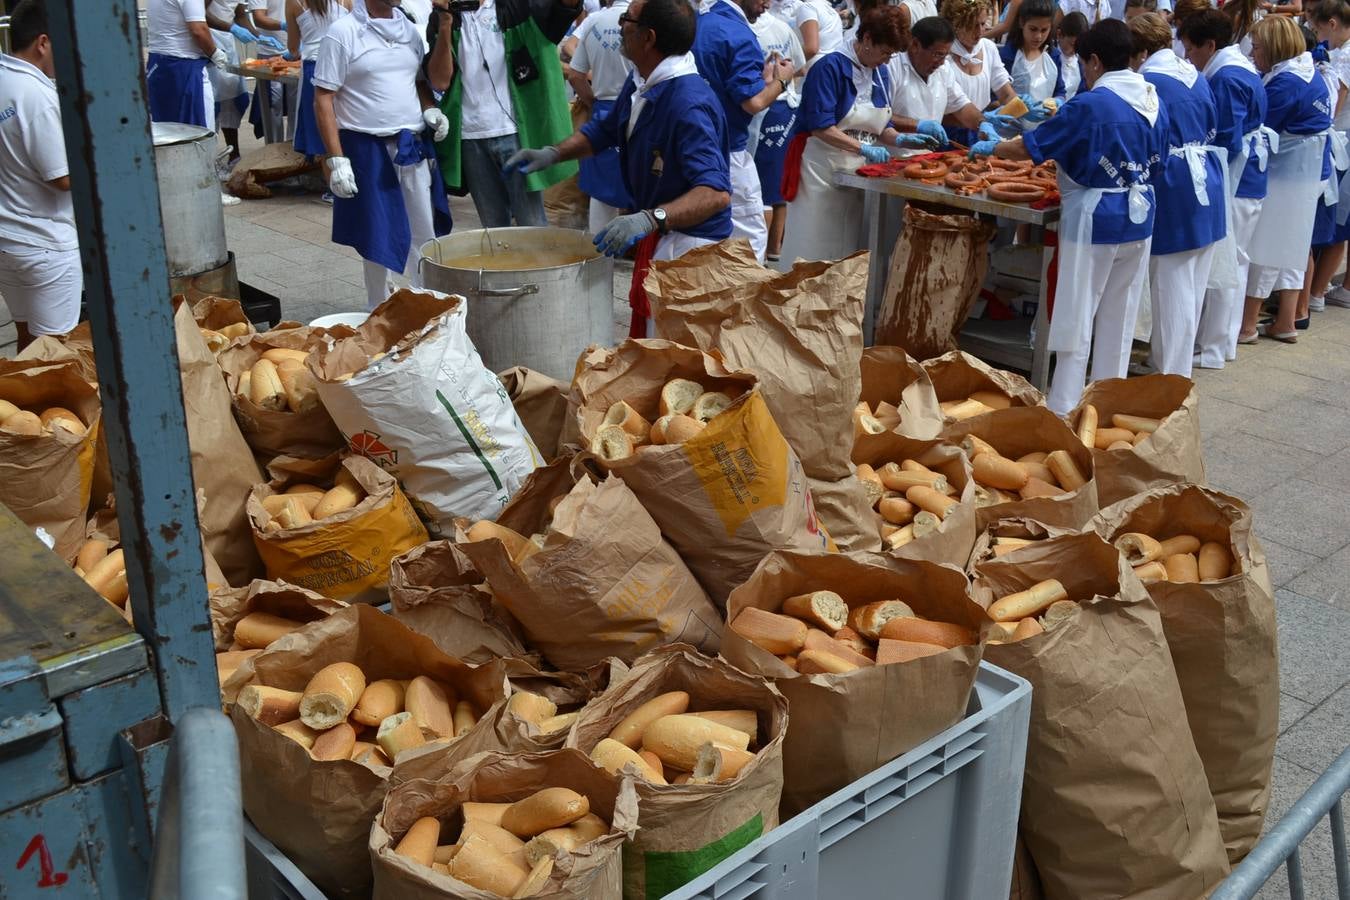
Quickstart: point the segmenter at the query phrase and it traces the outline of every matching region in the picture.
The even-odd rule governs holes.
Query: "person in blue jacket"
[[[1206,293],[1197,333],[1194,364],[1206,368],[1222,369],[1227,361],[1235,359],[1250,259],[1248,250],[1267,188],[1266,174],[1271,132],[1262,125],[1267,111],[1265,87],[1253,64],[1233,41],[1232,18],[1220,10],[1210,9],[1184,19],[1178,29],[1189,60],[1202,70],[1215,101],[1217,117],[1213,144],[1227,151],[1229,224],[1234,268],[1229,284],[1211,287]]]
[[[1212,142],[1217,129],[1217,110],[1208,84],[1193,65],[1177,57],[1172,48],[1172,29],[1159,13],[1146,13],[1128,21],[1135,47],[1134,68],[1155,88],[1169,119],[1169,152],[1157,189],[1157,210],[1151,246],[1150,279],[1152,321],[1151,354],[1153,368],[1165,374],[1191,376],[1195,338],[1202,304],[1216,250],[1227,232],[1225,177],[1226,153]]]
[[[527,172],[538,171],[564,160],[577,159],[618,146],[621,176],[637,211],[616,218],[592,240],[608,256],[621,256],[637,245],[638,251],[630,300],[633,307],[632,337],[649,337],[649,308],[642,283],[650,261],[676,259],[695,247],[724,240],[731,235],[729,144],[722,105],[698,71],[691,53],[698,16],[686,0],[634,0],[621,18],[623,53],[635,66],[609,115],[594,118],[556,146],[520,149],[506,165]]]
[[[1061,205],[1056,292],[1049,333],[1049,349],[1057,353],[1048,399],[1049,408],[1063,416],[1081,399],[1090,353],[1093,380],[1125,377],[1155,221],[1154,183],[1161,177],[1168,150],[1168,119],[1154,87],[1129,68],[1133,40],[1128,27],[1118,19],[1099,21],[1080,38],[1078,46],[1090,90],[1082,91],[1036,130],[1011,140],[978,142],[970,155],[1057,163]]]
[[[699,72],[723,106],[730,149],[731,205],[733,236],[748,239],[760,263],[764,262],[768,236],[758,172],[747,146],[751,120],[788,92],[793,73],[791,59],[778,57],[766,59],[750,24],[751,16],[757,17],[765,11],[766,0],[714,0],[700,16],[692,51]]]
[[[1025,130],[1032,131],[1066,101],[1066,91],[1061,71],[1062,59],[1058,48],[1051,39],[1053,28],[1054,8],[1050,0],[1024,0],[1018,10],[1016,19],[1007,41],[1000,49],[1001,58],[1012,79],[1013,88],[1029,110],[1022,117]]]
[[[1332,120],[1328,87],[1318,73],[1300,27],[1288,17],[1268,16],[1251,29],[1253,62],[1263,75],[1267,98],[1265,126],[1279,133],[1278,146],[1270,156],[1268,166],[1268,191],[1261,208],[1249,250],[1251,261],[1246,289],[1246,305],[1239,343],[1256,343],[1259,333],[1285,343],[1297,343],[1295,322],[1298,298],[1303,286],[1318,200],[1332,171],[1328,138]],[[1258,329],[1258,319],[1263,302],[1274,292],[1278,294],[1278,312],[1273,322]]]

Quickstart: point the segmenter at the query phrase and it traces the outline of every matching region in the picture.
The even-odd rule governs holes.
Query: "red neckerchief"
[[[642,239],[636,246],[633,275],[630,287],[629,301],[632,312],[629,338],[647,338],[647,324],[651,314],[649,298],[645,289],[645,280],[650,269],[655,250],[661,236],[659,232],[653,231]]]

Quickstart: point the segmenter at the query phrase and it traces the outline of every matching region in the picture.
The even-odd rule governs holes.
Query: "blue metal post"
[[[153,650],[165,712],[173,720],[191,706],[218,706],[218,692],[171,305],[152,141],[150,134],[135,0],[48,0],[67,151],[110,457],[136,626]]]

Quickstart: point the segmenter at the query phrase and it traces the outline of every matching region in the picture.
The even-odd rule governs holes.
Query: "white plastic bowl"
[[[362,325],[367,319],[369,314],[365,312],[353,312],[351,313],[338,313],[322,316],[308,323],[313,327],[330,328],[337,325],[346,325],[356,328]]]

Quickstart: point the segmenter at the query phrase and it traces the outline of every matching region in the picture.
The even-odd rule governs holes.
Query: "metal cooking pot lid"
[[[169,146],[177,144],[194,142],[213,136],[213,132],[201,127],[187,124],[166,122],[152,122],[152,130],[153,146],[158,147]]]

